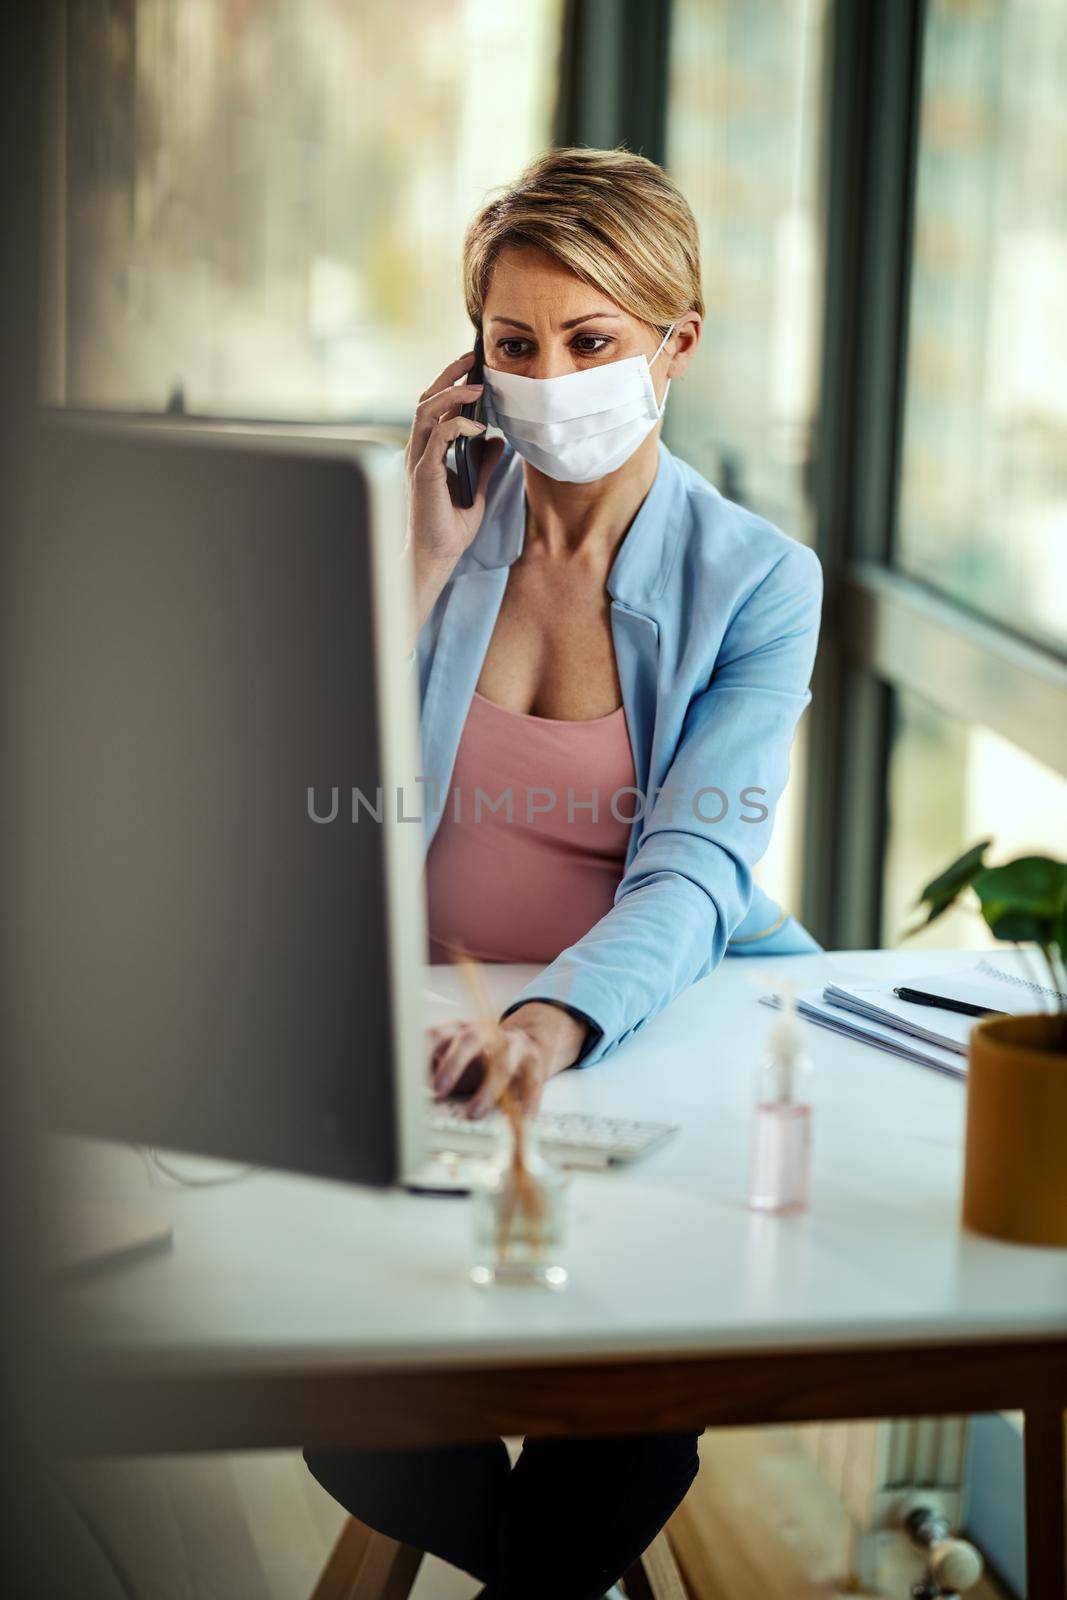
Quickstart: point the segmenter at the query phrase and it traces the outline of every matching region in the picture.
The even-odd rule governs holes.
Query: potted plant
[[[1025,1243],[1067,1246],[1067,975],[1067,864],[1046,857],[1026,856],[997,867],[985,865],[990,839],[974,846],[925,887],[918,903],[928,914],[907,936],[931,924],[965,896],[973,895],[990,930],[996,939],[1035,947],[1042,960],[1042,988],[1053,992],[1055,1009],[1024,1015],[992,1015],[976,1023],[969,1041],[963,1218],[965,1225],[986,1234]]]

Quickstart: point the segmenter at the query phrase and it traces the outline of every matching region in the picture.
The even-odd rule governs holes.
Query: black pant
[[[697,1433],[527,1441],[513,1470],[503,1441],[412,1450],[304,1450],[304,1458],[315,1479],[358,1520],[397,1540],[436,1555],[481,1579],[491,1600],[599,1600],[645,1550],[684,1497],[698,1470]]]

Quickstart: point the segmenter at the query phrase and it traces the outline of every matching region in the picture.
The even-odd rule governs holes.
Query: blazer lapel
[[[653,618],[614,600],[610,610],[613,640],[634,764],[636,786],[646,798],[649,809],[651,801],[648,791],[655,720],[659,630]],[[641,829],[631,829],[629,856],[634,852]]]
[[[645,799],[645,810],[650,812],[655,797],[652,792],[659,679],[660,641],[657,605],[683,529],[684,492],[675,459],[660,440],[657,475],[621,545],[606,584],[610,596],[613,639],[635,769],[635,782]],[[639,822],[630,832],[627,866],[635,854],[643,830]]]

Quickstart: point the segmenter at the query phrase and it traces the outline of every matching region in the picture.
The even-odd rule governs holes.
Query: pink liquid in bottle
[[[780,1214],[793,1214],[808,1211],[810,1203],[811,1141],[812,1109],[809,1104],[775,1100],[760,1100],[755,1105],[749,1197],[749,1204],[753,1209]]]

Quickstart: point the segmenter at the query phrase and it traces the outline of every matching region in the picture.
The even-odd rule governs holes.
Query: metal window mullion
[[[44,81],[42,87],[40,261],[39,284],[40,305],[39,314],[40,349],[38,397],[45,404],[63,404],[67,390],[67,146],[68,92],[67,73],[68,21],[66,0],[46,0]]]
[[[555,144],[611,148],[621,144],[660,163],[665,159],[667,94],[669,65],[670,0],[565,0],[560,85],[555,131]]]
[[[817,540],[828,590],[822,642],[814,683],[805,838],[803,916],[822,942],[838,947],[875,945],[879,942],[891,694],[844,648],[843,576],[855,560],[889,561],[898,486],[924,0],[835,0],[831,12],[823,168],[826,217],[826,274],[822,389],[814,474]]]

